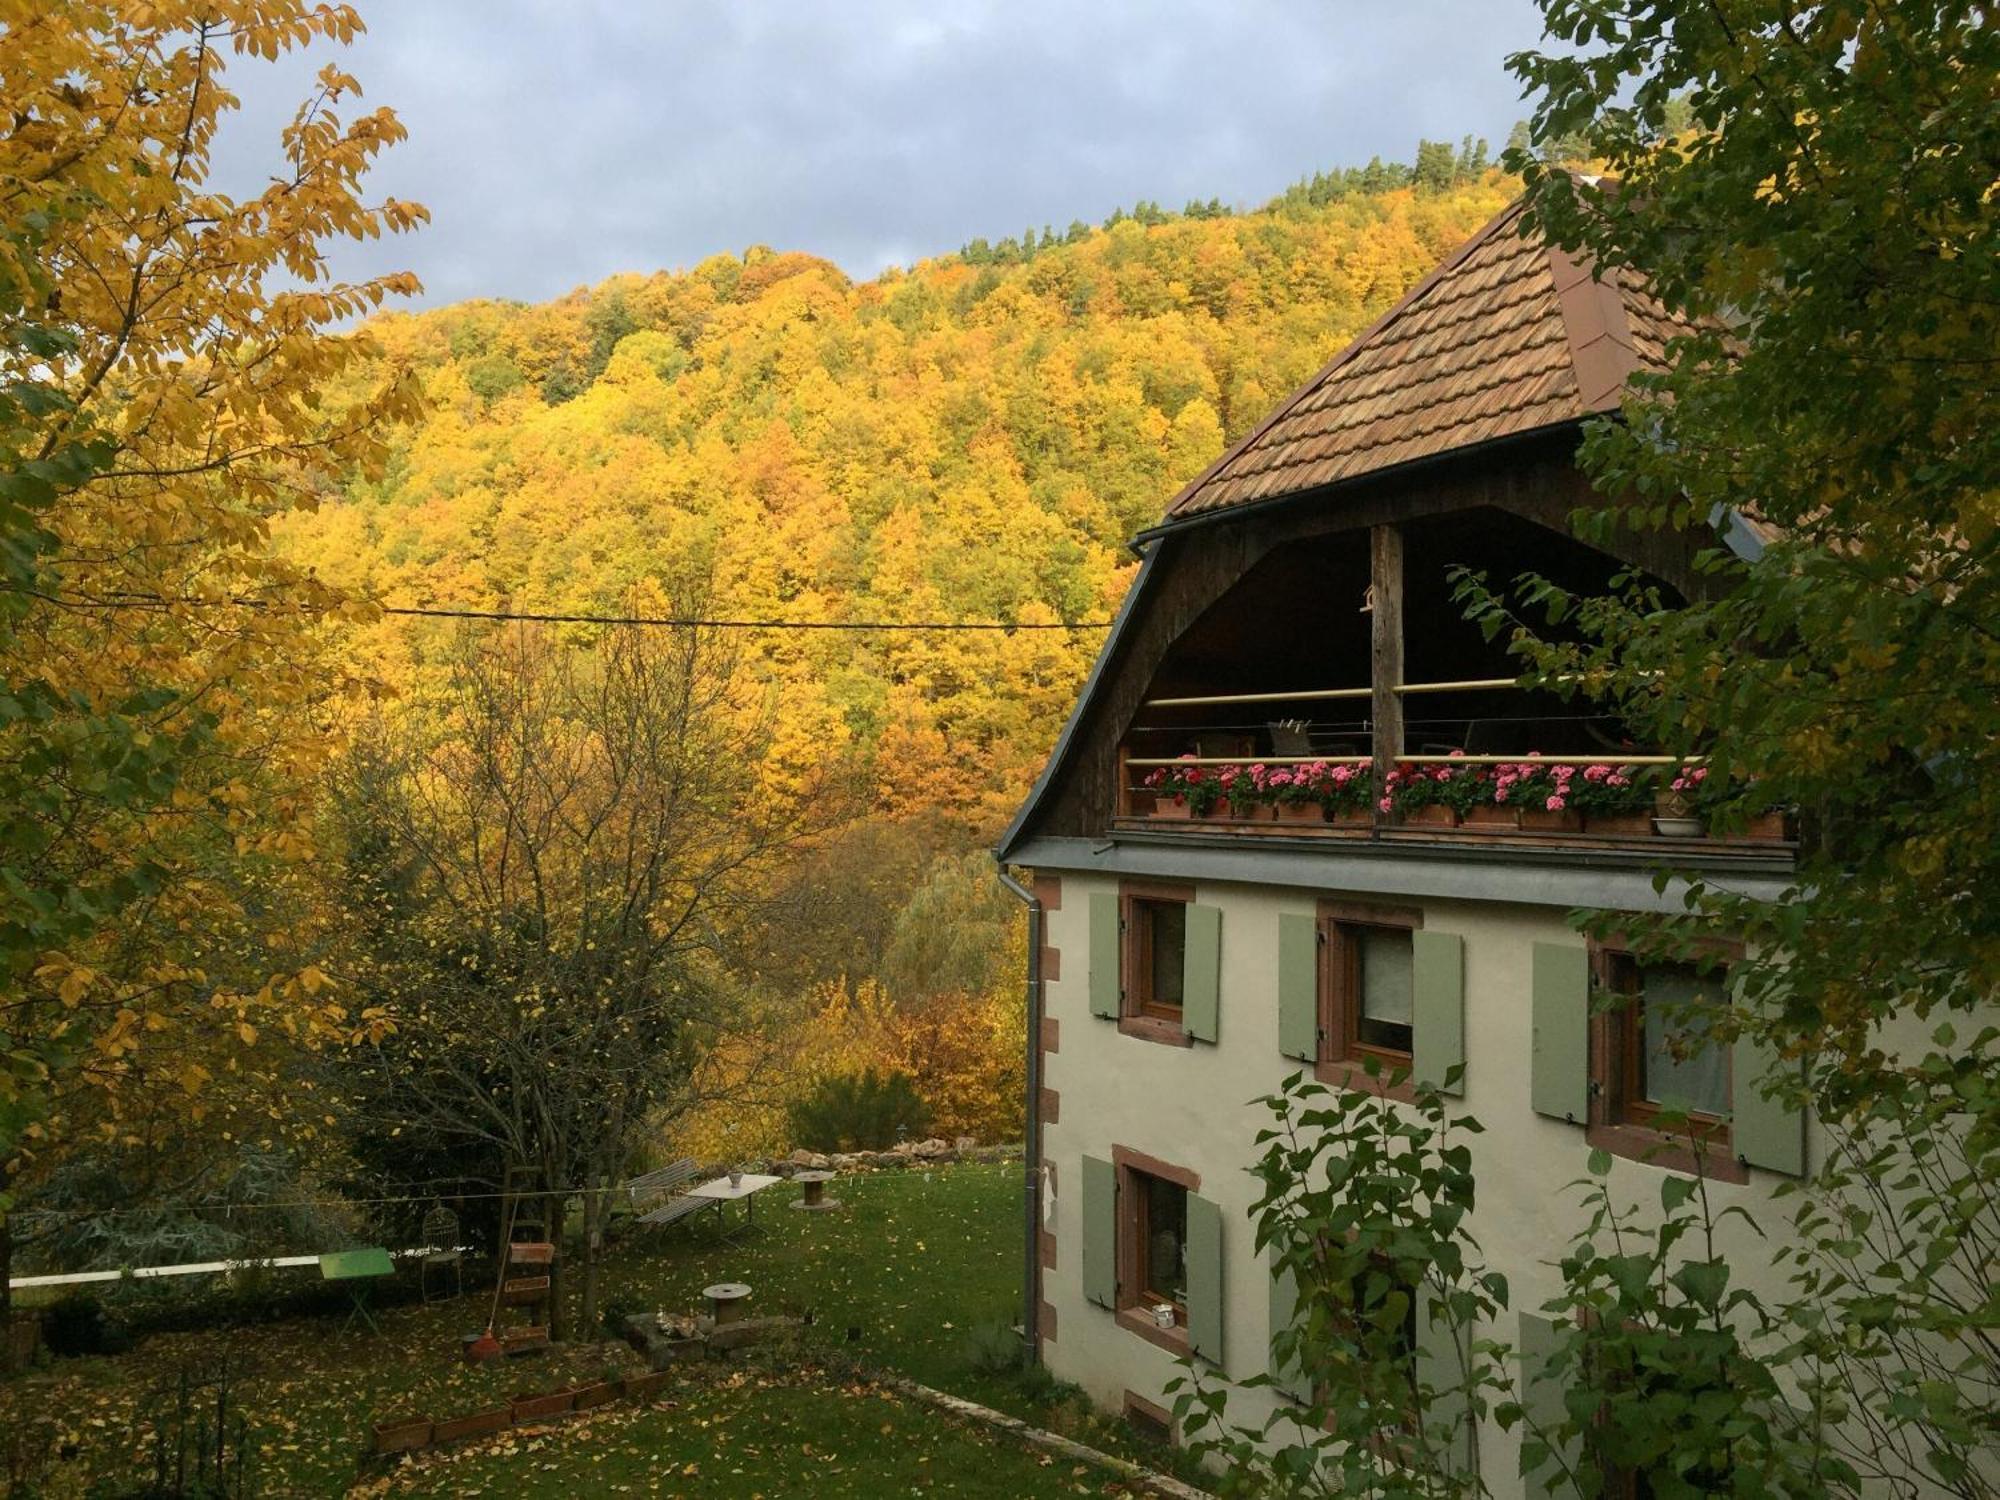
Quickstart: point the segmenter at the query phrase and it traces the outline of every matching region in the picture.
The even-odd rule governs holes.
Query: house
[[[1633,535],[1585,543],[1568,518],[1594,499],[1574,460],[1582,422],[1616,406],[1629,376],[1658,363],[1674,326],[1641,285],[1550,248],[1524,229],[1518,204],[1502,213],[1172,501],[1161,523],[1138,536],[1139,575],[1044,772],[997,853],[1033,873],[1038,939],[1031,1148],[1041,1191],[1028,1255],[1041,1360],[1108,1408],[1165,1423],[1165,1389],[1186,1354],[1240,1379],[1263,1370],[1282,1303],[1253,1245],[1257,1101],[1298,1069],[1350,1089],[1388,1089],[1364,1070],[1369,1057],[1457,1087],[1488,1133],[1472,1141],[1480,1201],[1471,1231],[1524,1310],[1558,1292],[1554,1261],[1579,1223],[1573,1183],[1591,1146],[1612,1152],[1619,1197],[1657,1204],[1659,1178],[1692,1162],[1654,1124],[1661,1102],[1688,1106],[1705,1131],[1717,1204],[1758,1201],[1807,1164],[1807,1123],[1760,1097],[1758,1054],[1677,1056],[1659,1019],[1669,1005],[1720,993],[1714,977],[1587,941],[1568,921],[1574,909],[1679,910],[1677,890],[1653,885],[1663,857],[1754,896],[1783,891],[1795,851],[1781,825],[1709,837],[1698,820],[1656,820],[1644,782],[1663,762],[1588,704],[1519,689],[1517,665],[1462,614],[1451,571],[1464,564],[1505,582],[1530,569],[1583,589],[1635,568],[1681,599],[1704,586],[1693,559],[1715,536]],[[1517,1439],[1488,1424],[1473,1434],[1474,1460],[1495,1494],[1521,1494]],[[1768,1251],[1731,1223],[1723,1243],[1752,1284],[1769,1273]],[[1591,1015],[1594,982],[1641,997],[1617,1015]],[[1542,1332],[1532,1311],[1492,1335],[1531,1348]],[[1724,538],[1742,550],[1758,545],[1753,527],[1730,519]]]

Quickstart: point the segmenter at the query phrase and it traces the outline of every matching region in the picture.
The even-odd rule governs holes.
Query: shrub
[[[963,1341],[963,1358],[966,1369],[976,1374],[987,1375],[1009,1374],[1022,1368],[1024,1356],[1023,1342],[1017,1331],[1005,1321],[991,1320],[980,1323],[970,1330]]]
[[[52,1304],[43,1314],[43,1341],[49,1351],[56,1356],[114,1355],[125,1352],[131,1346],[131,1339],[122,1323],[107,1314],[100,1299],[85,1293],[73,1293]]]
[[[857,1073],[838,1074],[824,1079],[791,1105],[788,1113],[793,1141],[808,1149],[824,1151],[883,1150],[894,1144],[900,1135],[920,1136],[928,1121],[928,1113],[909,1074],[899,1072],[883,1072],[871,1067]]]

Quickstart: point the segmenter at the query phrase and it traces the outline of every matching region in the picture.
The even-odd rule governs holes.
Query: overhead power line
[[[383,613],[392,615],[483,620],[689,628],[849,631],[963,631],[1008,632],[1038,630],[1108,629],[1110,621],[1005,622],[983,621],[817,621],[722,618],[621,616],[412,607],[380,606]]]
[[[409,617],[531,623],[680,628],[861,632],[970,632],[1065,631],[1109,628],[1112,621],[969,621],[797,620],[724,617],[616,615],[479,609],[434,606],[397,606],[371,601],[382,614]],[[195,608],[235,607],[256,610],[304,609],[308,607],[252,598],[171,600],[163,596],[130,594],[100,599],[51,599],[71,608],[155,610],[172,605]]]

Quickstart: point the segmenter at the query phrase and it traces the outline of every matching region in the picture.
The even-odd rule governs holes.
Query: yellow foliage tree
[[[267,545],[273,517],[317,500],[387,456],[383,427],[418,414],[415,378],[370,335],[335,328],[417,287],[407,274],[344,283],[329,274],[328,243],[408,230],[425,218],[420,206],[362,195],[368,165],[404,133],[390,110],[346,113],[359,85],[331,65],[282,135],[272,180],[241,198],[211,182],[213,146],[237,101],[224,82],[230,59],[274,59],[318,40],[347,43],[362,27],[351,7],[296,0],[0,0],[0,76],[7,80],[9,127],[0,137],[0,220],[0,523],[9,565],[0,599],[0,764],[4,767],[0,900],[0,1282],[4,1282],[7,1190],[30,1160],[87,1127],[129,1136],[131,1114],[171,1099],[197,1111],[269,1035],[306,1037],[348,1025],[301,934],[268,925],[305,908],[294,881],[306,849],[313,780],[330,744],[318,705],[344,685],[321,648],[332,626],[359,609]]]

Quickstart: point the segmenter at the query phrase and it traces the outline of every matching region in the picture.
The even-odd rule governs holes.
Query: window
[[[1190,912],[1194,897],[1193,887],[1167,883],[1128,881],[1120,887],[1119,916],[1121,926],[1119,1024],[1124,1033],[1178,1045],[1189,1045],[1187,983]]]
[[[1120,1325],[1178,1354],[1188,1351],[1190,1311],[1190,1205],[1201,1183],[1193,1172],[1119,1146],[1113,1156],[1117,1171],[1117,1306]]]
[[[1390,1089],[1388,1075],[1411,1067],[1414,1030],[1414,930],[1421,926],[1421,914],[1412,910],[1322,902],[1320,912],[1320,1079],[1400,1095],[1406,1086]],[[1370,1080],[1365,1065],[1372,1058],[1379,1064],[1379,1076]]]
[[[1596,952],[1595,977],[1599,988],[1621,998],[1614,1007],[1601,1010],[1592,1019],[1590,1116],[1593,1142],[1618,1154],[1678,1170],[1694,1170],[1697,1144],[1703,1171],[1726,1180],[1744,1180],[1731,1148],[1732,1047],[1713,1040],[1713,1030],[1730,1008],[1726,974],[1714,964],[1646,959],[1608,944]],[[1674,1116],[1671,1128],[1661,1116]]]
[[[1186,902],[1137,897],[1130,904],[1131,943],[1135,962],[1127,999],[1133,1013],[1179,1022],[1182,1016],[1186,937]]]
[[[1147,1308],[1172,1306],[1178,1324],[1186,1323],[1186,1256],[1187,1192],[1183,1186],[1135,1171],[1135,1199],[1140,1298]]]

